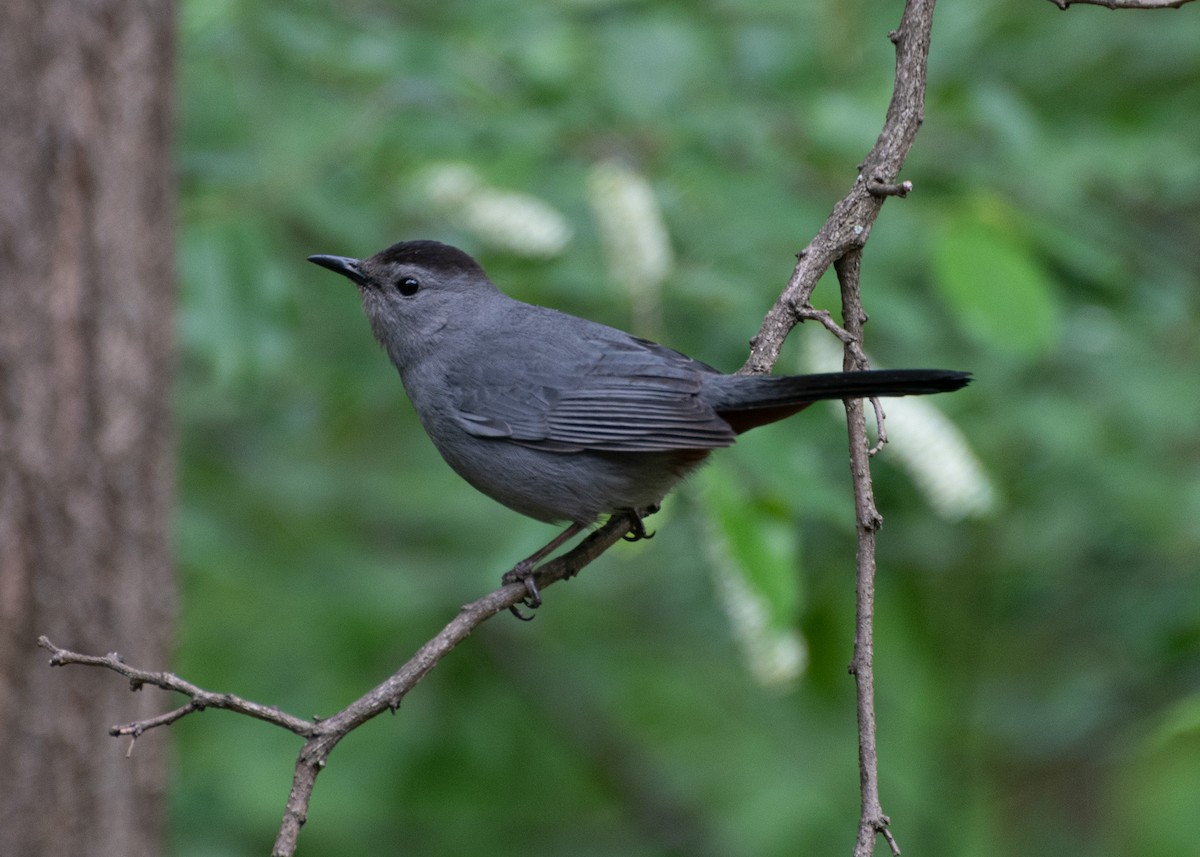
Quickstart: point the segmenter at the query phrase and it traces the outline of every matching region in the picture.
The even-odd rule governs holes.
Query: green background
[[[447,620],[553,532],[480,497],[439,461],[367,327],[350,284],[303,261],[312,252],[364,257],[401,238],[436,237],[472,251],[509,294],[640,332],[732,372],[806,244],[875,140],[890,96],[898,2],[452,2],[186,0],[182,5],[178,161],[181,179],[178,554],[184,592],[176,669],[190,680],[305,715],[332,713],[386,676]],[[903,174],[917,191],[887,203],[868,244],[862,273],[870,352],[881,366],[943,366],[974,371],[972,387],[932,403],[958,427],[983,469],[993,500],[968,515],[938,507],[890,448],[874,464],[881,513],[876,652],[882,799],[906,854],[1172,855],[1195,852],[1200,734],[1200,7],[1153,13],[947,0],[936,13],[925,124]],[[853,685],[847,673],[853,621],[853,523],[843,427],[829,408],[750,434],[653,518],[654,541],[615,547],[578,579],[547,591],[547,604],[528,625],[501,615],[467,640],[401,706],[347,738],[320,779],[299,849],[303,855],[779,855],[849,853],[858,812]],[[173,852],[188,857],[267,854],[282,810],[299,741],[259,722],[210,711],[174,726]],[[630,289],[607,259],[588,190],[597,163],[624,162],[652,188],[674,258],[667,277]],[[572,234],[561,253],[524,254],[427,192],[431,168],[465,164],[484,187],[540,200]],[[729,586],[759,595],[765,638],[799,643],[803,669],[788,681],[764,682],[763,656],[730,619]],[[820,328],[797,329],[778,369],[799,372]],[[815,303],[836,310],[836,284],[823,282]]]

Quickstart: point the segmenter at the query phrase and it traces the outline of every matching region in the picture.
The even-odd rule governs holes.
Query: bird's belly
[[[490,440],[471,437],[462,443],[438,442],[439,452],[456,472],[479,491],[521,514],[546,522],[570,521],[587,524],[604,514],[627,509],[644,509],[658,504],[666,493],[706,457],[708,450],[645,452],[606,452],[592,451],[558,452],[521,445],[505,439]]]

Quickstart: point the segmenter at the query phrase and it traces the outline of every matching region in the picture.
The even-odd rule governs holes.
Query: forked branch
[[[524,583],[517,582],[502,587],[461,608],[458,614],[389,678],[330,718],[308,720],[228,694],[208,692],[170,673],[150,671],[128,665],[117,652],[98,657],[62,649],[43,636],[37,644],[51,652],[51,666],[79,665],[101,667],[128,678],[131,690],[139,690],[148,685],[187,696],[190,702],[165,714],[110,728],[110,735],[130,737],[132,741],[151,728],[172,724],[185,716],[209,708],[219,708],[254,717],[298,734],[306,739],[297,759],[292,785],[272,856],[289,857],[295,852],[299,831],[305,820],[315,781],[337,743],[358,726],[386,711],[395,711],[406,694],[456,646],[484,621],[522,602],[529,594]],[[539,566],[533,575],[539,590],[556,582],[572,577],[635,527],[634,517],[616,514],[569,552]]]

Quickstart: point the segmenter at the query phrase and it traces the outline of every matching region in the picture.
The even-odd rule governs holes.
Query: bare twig
[[[871,857],[877,835],[883,833],[894,854],[899,855],[899,848],[888,828],[889,820],[882,810],[879,793],[873,686],[873,628],[876,533],[883,521],[874,503],[864,407],[861,400],[846,400],[850,464],[855,502],[858,545],[856,556],[856,614],[853,657],[848,671],[855,677],[856,690],[860,771],[861,813],[854,853],[855,857]],[[860,342],[866,317],[862,308],[859,285],[860,279],[861,252],[853,252],[838,261],[835,266],[841,288],[844,321],[847,328]],[[844,368],[848,371],[855,367],[855,356],[847,348],[844,358]]]
[[[905,181],[897,183],[893,183],[885,182],[877,179],[873,179],[867,183],[867,190],[873,196],[880,198],[891,196],[906,197],[913,189],[913,185],[911,181]]]
[[[118,653],[98,656],[77,653],[59,647],[42,635],[37,644],[51,652],[51,666],[78,665],[105,667],[127,678],[133,691],[149,685],[186,695],[190,701],[185,705],[158,716],[110,728],[112,736],[129,736],[133,742],[148,729],[171,724],[191,713],[211,707],[229,710],[268,722],[306,738],[297,760],[292,784],[272,856],[289,857],[295,852],[299,830],[305,821],[315,781],[337,743],[351,731],[384,711],[395,711],[409,691],[482,622],[522,602],[529,593],[524,582],[506,585],[463,607],[453,619],[389,678],[330,718],[307,720],[228,694],[219,694],[201,689],[171,673],[142,670],[126,664]],[[615,515],[568,553],[540,565],[532,576],[541,591],[558,581],[572,577],[633,529],[638,520],[630,515]]]
[[[315,723],[283,713],[276,708],[245,700],[232,694],[206,691],[169,672],[156,672],[139,669],[126,664],[118,653],[96,656],[81,654],[57,647],[45,635],[38,638],[38,645],[52,653],[50,666],[79,665],[106,667],[129,679],[131,690],[137,691],[148,685],[183,694],[191,699],[190,703],[167,714],[123,725],[112,726],[109,732],[115,737],[127,735],[136,738],[151,728],[170,724],[190,713],[208,708],[224,709],[259,719],[303,736],[310,735]]]
[[[818,309],[806,304],[796,309],[798,322],[813,320],[818,322],[829,332],[840,340],[844,348],[849,349],[856,359],[856,369],[862,370],[869,368],[870,363],[859,343],[852,334],[836,322],[827,310]]]
[[[844,348],[853,358],[854,370],[859,371],[869,369],[870,363],[857,338],[835,321],[827,310],[819,309],[807,305],[797,308],[798,321],[815,320],[842,342]],[[870,448],[869,454],[873,457],[886,445],[888,439],[887,435],[885,416],[880,398],[876,397],[871,399],[878,433],[876,444]]]
[[[1049,0],[1064,11],[1073,5],[1093,5],[1100,6],[1115,10],[1119,9],[1126,10],[1141,10],[1179,8],[1192,0]]]
[[[882,406],[882,400],[877,397],[872,397],[871,401],[874,413],[877,430],[877,437],[876,442],[868,451],[869,457],[873,457],[885,447],[888,441],[888,437],[886,427],[886,416]]]
[[[882,130],[847,195],[839,201],[812,241],[799,254],[790,280],[751,341],[751,353],[740,373],[767,373],[777,361],[783,342],[796,323],[816,319],[844,344],[846,371],[868,368],[862,345],[862,327],[866,320],[859,294],[860,254],[882,205],[889,196],[906,196],[913,185],[896,180],[923,120],[928,55],[935,0],[907,0],[899,29],[889,34],[897,50],[894,90]],[[880,433],[876,447],[868,447],[862,401],[847,401],[850,454],[858,524],[857,579],[857,610],[854,655],[850,670],[856,677],[862,807],[854,855],[860,857],[872,854],[876,837],[882,835],[895,855],[900,853],[880,804],[873,692],[873,654],[872,631],[874,605],[875,533],[882,521],[874,505],[868,458],[887,441],[882,408],[878,400],[872,401]],[[839,326],[827,314],[810,306],[812,290],[830,265],[836,267],[842,291],[843,325]]]

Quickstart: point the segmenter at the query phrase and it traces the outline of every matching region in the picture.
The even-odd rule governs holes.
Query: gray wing
[[[670,349],[597,324],[546,310],[553,315],[554,339],[506,337],[503,346],[510,355],[515,347],[520,356],[507,366],[494,359],[471,361],[470,382],[457,385],[456,420],[463,429],[478,437],[501,438],[531,447],[564,452],[583,450],[635,452],[681,449],[707,449],[731,445],[736,437],[733,431],[700,396],[705,375],[716,371]]]

